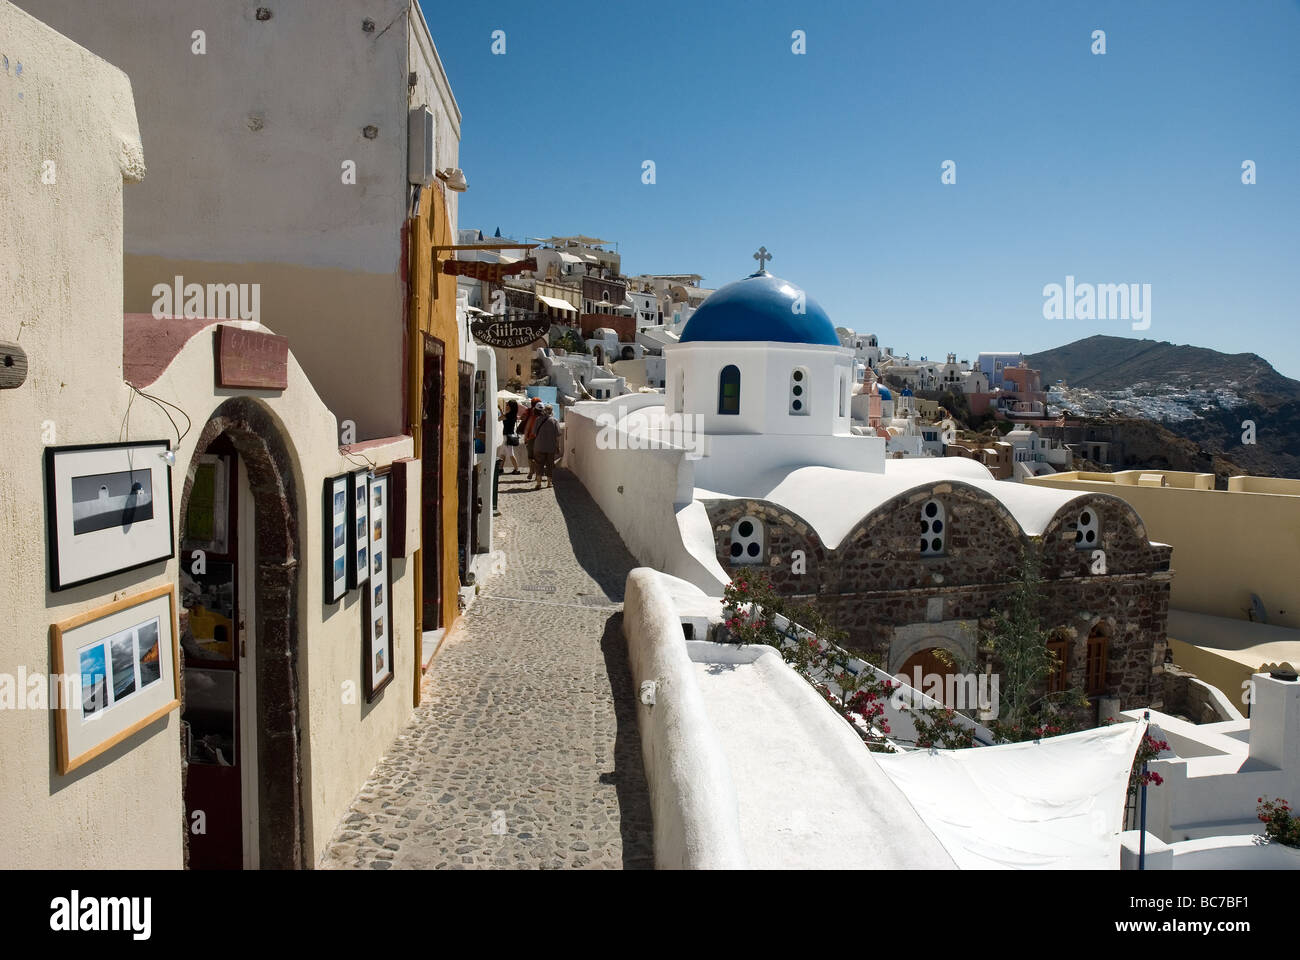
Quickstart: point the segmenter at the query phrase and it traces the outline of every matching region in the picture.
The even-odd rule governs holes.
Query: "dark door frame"
[[[252,503],[243,506],[255,510],[254,572],[255,644],[257,701],[251,714],[257,724],[259,856],[261,869],[303,869],[307,817],[302,795],[301,741],[308,726],[307,705],[300,700],[298,685],[300,625],[297,607],[301,548],[299,483],[287,445],[274,418],[258,400],[236,396],[219,405],[200,432],[184,483],[179,516],[185,522],[199,454],[206,453],[221,436],[227,436],[246,469]],[[182,610],[181,631],[188,629],[188,619]],[[188,857],[189,823],[183,825]],[[189,555],[181,555],[180,563],[190,562]]]
[[[419,453],[422,462],[421,549],[423,580],[422,610],[424,629],[436,629],[442,626],[444,605],[443,588],[443,435],[445,415],[446,368],[446,350],[443,341],[424,333],[421,419],[421,449]]]

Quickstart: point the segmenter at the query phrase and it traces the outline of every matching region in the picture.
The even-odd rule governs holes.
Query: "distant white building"
[[[1028,476],[1048,475],[1069,468],[1072,462],[1072,452],[1060,441],[1042,437],[1035,431],[1020,424],[1005,435],[1004,440],[1012,445],[1013,479],[1021,480]]]

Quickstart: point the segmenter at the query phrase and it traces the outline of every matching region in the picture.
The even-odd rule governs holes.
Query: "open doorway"
[[[200,456],[183,526],[181,592],[188,628],[185,634],[184,705],[181,717],[186,771],[184,794],[189,830],[189,864],[194,869],[258,868],[256,724],[248,709],[256,704],[255,631],[249,629],[253,592],[249,585],[252,501],[245,468],[228,437],[222,436]]]
[[[269,414],[253,400],[235,397],[223,404],[203,428],[186,479],[180,512],[181,678],[183,690],[181,736],[187,865],[192,869],[295,868],[303,866],[297,627],[298,534],[295,483],[291,459]]]

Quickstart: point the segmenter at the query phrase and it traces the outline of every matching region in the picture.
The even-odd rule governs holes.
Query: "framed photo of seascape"
[[[394,679],[391,604],[391,571],[387,554],[387,532],[388,474],[374,476],[370,482],[369,518],[370,528],[371,579],[362,592],[364,670],[367,700],[372,702],[382,689]]]
[[[369,526],[370,475],[368,469],[351,473],[348,507],[348,556],[347,563],[348,589],[359,587],[369,579],[371,564]]]
[[[164,457],[170,449],[170,441],[160,441],[54,447],[45,449],[46,512],[51,591],[57,591],[170,558],[174,555],[170,467]]]
[[[336,603],[346,594],[348,582],[348,561],[350,549],[348,531],[350,514],[348,505],[350,490],[349,475],[342,474],[325,480],[323,509],[324,527],[324,598],[326,603]]]
[[[54,704],[58,773],[65,774],[82,765],[180,705],[175,588],[169,584],[100,607],[51,626],[53,674],[61,679]]]

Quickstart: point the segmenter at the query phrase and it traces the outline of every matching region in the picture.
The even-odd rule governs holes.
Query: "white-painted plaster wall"
[[[427,102],[435,115],[435,168],[458,166],[460,113],[414,0],[376,0],[367,4],[280,0],[270,5],[272,19],[257,21],[255,4],[215,4],[208,0],[137,0],[96,3],[91,17],[85,0],[21,0],[20,6],[128,73],[135,91],[144,143],[149,150],[151,177],[126,200],[126,312],[152,312],[154,286],[181,274],[188,282],[261,284],[261,321],[285,337],[334,413],[355,423],[359,440],[395,435],[405,429],[403,234],[411,190],[408,180],[408,110]],[[457,194],[446,191],[451,233],[455,237]],[[424,193],[424,204],[437,202],[444,192],[436,184]],[[355,184],[344,183],[344,163],[355,163]],[[340,350],[341,339],[363,329],[366,335]],[[203,31],[206,53],[193,53],[197,30]],[[362,135],[367,125],[378,128],[374,140]],[[362,30],[366,18],[376,21],[372,32]]]
[[[1250,719],[1197,725],[1151,710],[1152,724],[1169,743],[1172,751],[1149,763],[1149,769],[1160,774],[1164,782],[1147,790],[1147,831],[1169,843],[1208,837],[1255,834],[1261,829],[1255,813],[1257,797],[1283,797],[1293,802],[1300,793],[1300,682],[1287,683],[1259,673],[1254,677],[1256,696]],[[1125,711],[1123,719],[1138,720],[1144,711]]]
[[[852,354],[843,348],[819,345],[776,343],[720,343],[700,341],[665,346],[668,410],[703,417],[705,430],[711,434],[763,434],[775,437],[848,435],[851,422],[849,391],[853,378]],[[719,414],[720,372],[728,365],[736,365],[741,372],[739,414]],[[792,369],[806,367],[808,374],[805,395],[807,415],[791,415],[789,386]]]
[[[51,665],[48,626],[111,601],[178,580],[179,558],[55,593],[48,591],[42,447],[176,437],[162,409],[138,397],[128,410],[130,391],[122,379],[122,184],[145,173],[131,90],[125,75],[9,4],[0,4],[0,51],[24,65],[22,78],[0,75],[0,94],[12,105],[0,113],[1,219],[21,242],[5,245],[0,264],[0,337],[22,340],[32,365],[24,386],[0,394],[0,428],[8,453],[0,462],[0,515],[6,547],[0,554],[3,612],[0,618],[0,672],[48,675]],[[413,685],[413,581],[403,560],[393,562],[393,620],[396,679],[373,704],[365,705],[360,674],[361,614],[356,590],[334,606],[323,603],[323,483],[368,461],[378,466],[413,454],[410,438],[397,438],[349,459],[337,446],[338,424],[291,353],[286,391],[251,391],[275,421],[292,457],[299,529],[298,668],[307,862],[314,862],[355,792],[410,714]],[[0,863],[13,867],[181,867],[183,812],[178,710],[64,777],[55,770],[53,714],[47,709],[0,710],[0,809],[24,814],[0,818]],[[180,408],[192,421],[172,468],[172,523],[177,526],[184,483],[202,427],[221,401],[248,391],[215,390],[211,327],[191,338],[147,392]],[[60,173],[55,184],[41,183],[42,160],[53,159]]]
[[[131,86],[124,74],[8,3],[0,4],[0,50],[9,60],[9,70],[0,74],[0,219],[7,236],[0,253],[0,337],[19,341],[29,356],[29,377],[19,389],[0,391],[0,432],[7,452],[0,460],[0,585],[0,673],[48,676],[52,669],[48,626],[101,605],[117,593],[135,593],[164,582],[162,564],[54,594],[48,590],[42,438],[61,444],[120,439],[129,392],[122,380],[122,186],[145,175]],[[181,862],[181,766],[176,712],[66,776],[57,774],[53,714],[47,709],[0,709],[0,811],[0,862],[9,867],[179,867]],[[44,161],[53,162],[57,182],[41,183]],[[152,424],[130,432],[132,440],[155,433]]]

